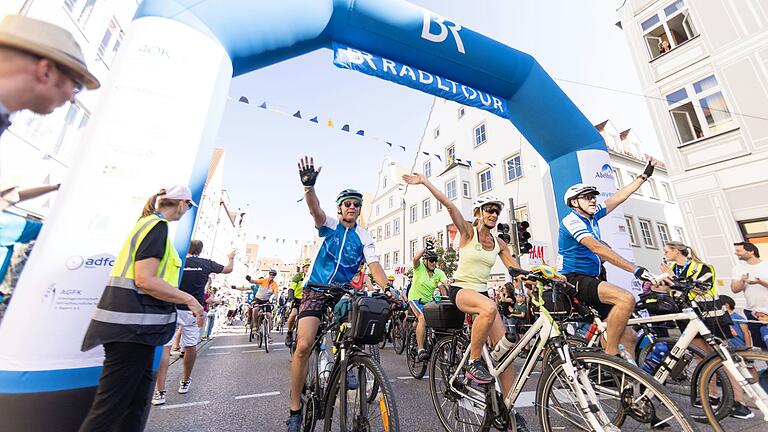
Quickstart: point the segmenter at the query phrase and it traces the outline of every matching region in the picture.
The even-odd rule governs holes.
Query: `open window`
[[[697,35],[695,27],[693,23],[688,9],[683,0],[677,0],[645,20],[640,23],[645,41],[651,60],[655,59],[661,55],[674,49]]]
[[[731,129],[735,126],[733,119],[715,75],[711,75],[666,95],[666,101],[670,107],[669,111],[671,116],[681,144],[683,144]]]

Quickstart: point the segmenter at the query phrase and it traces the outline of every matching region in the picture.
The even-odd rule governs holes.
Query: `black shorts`
[[[300,308],[301,300],[303,299],[299,298],[295,298],[295,296],[291,301],[290,305],[290,309],[298,309]]]
[[[231,318],[235,316],[237,311],[238,310],[231,309],[227,311],[227,318]]]
[[[267,305],[265,306],[260,308],[262,312],[269,313],[273,311],[273,305],[267,300],[253,299],[252,302],[253,305]]]
[[[598,293],[598,286],[605,279],[578,273],[570,273],[565,275],[567,281],[576,287],[577,293],[576,298],[582,303],[593,307],[598,313],[601,319],[605,320],[613,305],[603,303],[600,301]]]
[[[448,289],[448,294],[449,298],[454,305],[456,305],[456,297],[459,291],[464,288],[456,286],[449,286]],[[489,292],[486,291],[482,292],[477,292],[479,293],[487,297],[488,297],[488,293]]]

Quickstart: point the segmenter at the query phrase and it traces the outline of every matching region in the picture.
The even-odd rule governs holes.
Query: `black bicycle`
[[[249,335],[249,342],[252,342],[255,338],[257,341],[257,345],[260,349],[263,345],[268,354],[270,347],[270,321],[265,316],[265,312],[270,311],[272,305],[268,303],[262,304],[252,303],[250,315],[251,315],[251,323]]]
[[[302,394],[303,417],[304,421],[303,432],[311,432],[320,420],[324,421],[324,431],[366,431],[381,430],[391,432],[398,432],[400,428],[394,393],[382,368],[365,350],[366,345],[377,345],[384,336],[384,326],[388,313],[388,304],[384,298],[375,294],[369,297],[364,293],[358,293],[348,285],[332,285],[309,283],[304,287],[320,293],[331,299],[337,299],[346,294],[352,295],[352,303],[347,322],[338,323],[323,314],[312,349],[306,382]],[[336,333],[333,344],[335,353],[332,359],[325,348],[326,335]]]
[[[411,375],[416,379],[420,379],[424,377],[429,363],[429,357],[422,361],[418,360],[417,326],[415,324],[410,327],[406,340],[406,349],[405,349],[408,368]],[[433,329],[427,327],[426,329],[424,341],[424,347],[429,355],[431,356],[432,349],[435,343],[436,337]]]

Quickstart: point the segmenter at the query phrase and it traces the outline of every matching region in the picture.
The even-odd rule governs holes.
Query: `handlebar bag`
[[[350,322],[349,335],[357,344],[371,345],[380,343],[384,336],[385,326],[389,312],[389,302],[385,299],[365,296],[359,297],[352,301],[352,306],[350,314]]]

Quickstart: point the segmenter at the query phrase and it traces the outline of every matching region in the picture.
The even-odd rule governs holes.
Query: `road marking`
[[[395,378],[402,380],[410,380],[415,379],[414,377],[410,376],[400,376]],[[425,375],[424,374],[423,379],[428,379],[429,377],[429,375]]]
[[[256,350],[245,350],[241,352],[244,353],[248,353],[261,352],[265,352],[265,350],[263,349],[258,349]],[[272,348],[271,347],[270,352],[275,351],[284,351],[289,349],[287,348]]]
[[[273,396],[279,395],[282,393],[279,391],[275,391],[273,392],[262,393],[238,396],[235,397],[236,400],[250,398],[256,398],[260,397]]]
[[[220,349],[237,348],[250,347],[254,347],[253,343],[249,344],[231,345],[225,345],[208,347],[208,349]]]
[[[214,352],[210,353],[207,353],[207,355],[225,355],[231,353],[229,352]]]
[[[210,401],[202,401],[198,402],[194,402],[186,403],[171,405],[164,405],[159,408],[163,410],[178,408],[194,406],[206,405],[210,403]]]
[[[517,400],[514,402],[514,406],[518,408],[526,407],[530,407],[535,405],[536,391],[524,391],[519,394]]]
[[[244,350],[246,351],[242,351],[242,353],[251,353],[263,351],[264,350]]]

